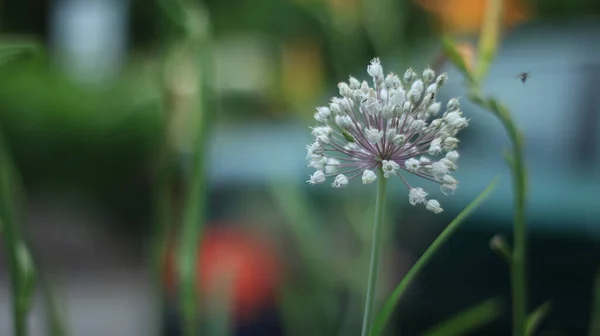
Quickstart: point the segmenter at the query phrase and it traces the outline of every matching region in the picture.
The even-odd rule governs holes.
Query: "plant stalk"
[[[513,336],[525,336],[526,332],[527,297],[526,284],[527,277],[526,274],[526,248],[527,244],[526,231],[525,208],[526,193],[525,170],[522,159],[521,147],[517,138],[513,138],[514,148],[514,157],[513,170],[515,194],[514,235],[514,242],[511,273],[513,300]]]
[[[383,223],[383,216],[386,198],[386,180],[383,175],[383,171],[379,167],[378,176],[378,181],[376,201],[376,205],[373,235],[372,240],[371,255],[368,278],[366,299],[363,319],[362,336],[367,336],[371,333],[374,311],[374,306],[376,294],[376,289],[378,274],[378,270],[381,247],[381,235]]]

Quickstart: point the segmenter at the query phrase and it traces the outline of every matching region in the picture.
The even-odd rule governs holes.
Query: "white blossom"
[[[382,163],[382,168],[384,177],[387,178],[391,175],[396,174],[396,171],[400,168],[399,164],[394,161],[390,160],[383,160]]]
[[[414,158],[411,158],[405,161],[405,166],[408,171],[415,173],[420,167],[420,161]]]
[[[373,127],[368,127],[370,128],[365,128],[365,135],[367,139],[371,144],[375,144],[379,142],[383,136],[383,132],[382,131],[378,129]]]
[[[349,88],[353,90],[357,90],[360,89],[361,84],[357,79],[353,77],[349,77]]]
[[[373,171],[367,169],[366,171],[365,169],[362,175],[362,180],[363,184],[370,184],[374,182],[376,180],[377,176]]]
[[[368,74],[371,76],[376,83],[380,83],[383,79],[383,69],[378,58],[374,58],[371,62],[367,69]]]
[[[320,107],[316,109],[318,110],[317,111],[314,116],[315,120],[316,120],[321,123],[326,123],[331,113],[330,109],[326,107]]]
[[[339,188],[347,186],[352,179],[360,177],[363,184],[371,184],[379,178],[390,179],[397,175],[409,191],[409,204],[423,204],[430,211],[437,213],[443,211],[438,200],[427,200],[428,193],[420,187],[410,185],[403,175],[410,174],[439,183],[442,193],[449,194],[454,192],[459,182],[450,174],[455,171],[458,157],[458,132],[468,126],[468,119],[461,114],[459,100],[454,98],[444,104],[447,108],[442,117],[437,117],[444,103],[435,101],[437,91],[447,80],[447,74],[436,75],[432,69],[425,69],[420,77],[410,68],[400,77],[392,73],[385,75],[379,59],[373,59],[366,69],[371,81],[349,77],[347,83],[338,83],[339,96],[332,98],[327,107],[317,107],[314,117],[318,125],[311,129],[314,140],[306,148],[306,157],[309,167],[316,169],[307,182],[311,184],[323,183],[327,178],[333,178],[332,187]]]
[[[435,77],[435,73],[432,69],[428,68],[423,71],[423,75],[422,76],[425,83],[429,83],[432,82]]]
[[[339,127],[344,129],[348,127],[353,124],[351,117],[347,115],[336,115],[335,120],[335,122]]]
[[[426,202],[426,209],[436,214],[443,212],[443,210],[440,205],[440,204],[437,200],[431,199]]]
[[[310,178],[307,182],[310,184],[318,184],[322,183],[326,180],[326,176],[325,175],[321,170],[317,170],[314,174],[310,175]]]
[[[349,181],[347,177],[343,174],[340,174],[336,176],[333,183],[332,184],[333,187],[338,188],[346,187]]]
[[[422,203],[426,202],[426,197],[428,194],[422,188],[418,187],[414,188],[409,189],[409,202],[411,205],[415,205],[418,203]]]
[[[445,154],[447,155],[444,157],[452,162],[456,162],[458,160],[459,156],[458,152],[456,151],[451,151]]]

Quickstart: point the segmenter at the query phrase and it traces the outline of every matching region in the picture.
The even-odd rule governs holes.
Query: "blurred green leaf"
[[[498,318],[502,314],[503,308],[501,300],[497,298],[493,298],[468,309],[454,316],[428,331],[423,334],[425,336],[450,336],[467,335]]]
[[[381,56],[387,55],[392,51],[391,48],[399,50],[407,50],[402,45],[406,43],[405,39],[401,38],[404,34],[405,23],[408,12],[406,2],[394,0],[363,0],[362,5],[364,16],[364,26],[375,48],[376,55]]]
[[[0,40],[0,65],[2,65],[13,60],[17,59],[22,56],[32,55],[38,53],[42,50],[41,46],[37,42],[33,41],[28,41],[23,39],[21,40],[9,41],[5,40],[5,41]]]
[[[19,309],[24,313],[28,313],[32,301],[36,280],[36,274],[34,264],[30,254],[25,244],[21,241],[16,246],[16,257],[20,272],[19,276],[22,288],[21,292],[16,294],[19,296],[17,297]]]
[[[485,77],[496,54],[501,27],[503,0],[486,0],[486,9],[483,23],[481,29],[477,62],[476,75],[477,80],[481,82]]]
[[[472,84],[475,80],[472,74],[467,65],[466,61],[458,49],[456,45],[448,36],[442,38],[442,44],[444,52],[446,56],[458,69],[467,79]]]
[[[526,326],[526,336],[533,336],[537,328],[540,324],[544,317],[550,312],[551,306],[551,302],[546,302],[537,308],[527,317]]]
[[[402,295],[416,276],[427,264],[436,252],[449,238],[459,227],[462,223],[489,195],[495,188],[500,178],[496,177],[464,210],[460,212],[456,218],[448,225],[432,243],[399,283],[386,301],[382,309],[376,317],[371,334],[372,335],[380,335],[391,316]]]

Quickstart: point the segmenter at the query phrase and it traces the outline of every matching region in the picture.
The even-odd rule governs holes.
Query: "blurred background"
[[[315,107],[325,105],[337,91],[336,84],[351,75],[364,80],[369,59],[380,56],[385,70],[402,74],[410,65],[419,73],[439,57],[441,33],[459,38],[467,56],[474,48],[486,1],[474,0],[180,0],[6,0],[0,2],[0,44],[38,44],[39,52],[17,56],[0,66],[0,126],[27,196],[21,210],[23,234],[41,271],[50,279],[71,335],[180,335],[171,248],[157,249],[161,241],[170,247],[183,211],[197,133],[206,138],[206,224],[198,254],[202,301],[210,301],[210,284],[222,274],[230,274],[229,316],[232,335],[356,335],[360,327],[366,285],[374,190],[357,184],[341,192],[325,185],[309,186],[305,156]],[[532,309],[550,299],[553,308],[542,324],[540,335],[587,335],[592,311],[593,281],[600,262],[600,2],[592,0],[505,0],[503,42],[484,89],[507,104],[525,135],[530,191],[528,202],[530,300]],[[391,184],[381,290],[383,300],[439,232],[499,174],[502,182],[492,196],[454,235],[415,282],[397,308],[389,334],[416,335],[456,313],[486,299],[498,296],[505,304],[494,322],[477,331],[477,335],[508,335],[510,328],[509,274],[506,264],[489,249],[489,239],[496,234],[511,236],[513,203],[510,175],[502,156],[510,141],[494,117],[464,100],[460,100],[471,126],[461,134],[460,186],[453,197],[442,196],[446,211],[437,216],[409,205],[403,184]],[[0,279],[0,335],[12,334],[9,277],[4,258]],[[46,315],[41,294],[35,298],[29,320],[32,335],[46,335]],[[466,95],[461,75],[450,66],[442,67],[451,78],[437,100]],[[170,153],[166,172],[173,179],[160,202],[155,201],[165,152]],[[170,225],[160,224],[160,203],[172,210]],[[211,125],[205,130],[192,127],[198,114]],[[516,77],[520,72],[531,72],[525,84]],[[194,104],[194,97],[211,101],[210,105]],[[426,190],[438,190],[425,182]]]

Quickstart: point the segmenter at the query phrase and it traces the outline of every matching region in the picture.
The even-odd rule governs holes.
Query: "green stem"
[[[526,173],[522,158],[521,147],[520,142],[518,137],[513,139],[514,162],[513,166],[514,186],[516,195],[515,200],[514,229],[514,242],[511,272],[512,280],[513,308],[513,336],[524,336],[526,332],[527,299],[526,284],[526,248],[527,244],[526,231],[525,209],[526,187]]]
[[[385,303],[375,322],[371,335],[380,335],[391,316],[394,309],[405,291],[415,278],[418,273],[425,267],[437,251],[459,227],[462,223],[488,196],[494,189],[498,182],[498,178],[495,178],[478,197],[469,204],[442,232],[433,242],[407,273],[389,297]]]
[[[197,316],[199,296],[195,289],[199,282],[197,267],[198,253],[206,217],[207,184],[206,169],[206,150],[208,146],[208,137],[210,133],[211,114],[214,114],[215,107],[213,103],[214,93],[211,86],[212,80],[212,66],[211,62],[212,52],[208,16],[203,16],[205,9],[195,5],[190,2],[185,9],[189,14],[189,38],[187,42],[197,65],[197,72],[198,90],[193,98],[196,108],[191,113],[197,113],[195,126],[193,130],[195,136],[192,143],[193,149],[191,170],[185,204],[182,226],[179,235],[178,267],[181,285],[179,296],[181,312],[183,316],[184,336],[197,336]]]
[[[513,179],[513,185],[515,196],[515,209],[513,223],[513,250],[511,268],[511,285],[513,305],[513,336],[525,336],[527,328],[526,313],[527,315],[527,286],[526,261],[527,245],[525,209],[526,205],[526,170],[523,158],[523,139],[511,117],[509,110],[494,99],[483,99],[476,89],[472,89],[470,97],[477,104],[492,111],[501,122],[507,133],[512,143],[512,154],[508,159]]]
[[[362,336],[366,336],[370,334],[372,327],[376,289],[378,274],[378,269],[381,247],[381,234],[383,223],[383,217],[386,195],[386,180],[380,167],[378,174],[378,182],[375,214],[370,263],[365,306],[363,318]]]
[[[13,199],[14,199],[15,177],[15,168],[11,160],[3,134],[0,134],[0,223],[2,226],[2,235],[7,255],[7,259],[11,282],[12,291],[13,324],[15,336],[23,336],[27,335],[26,317],[27,313],[27,308],[22,305],[23,301],[28,295],[26,287],[26,271],[25,266],[21,261],[18,254],[18,249],[20,244],[24,244],[18,227]]]

